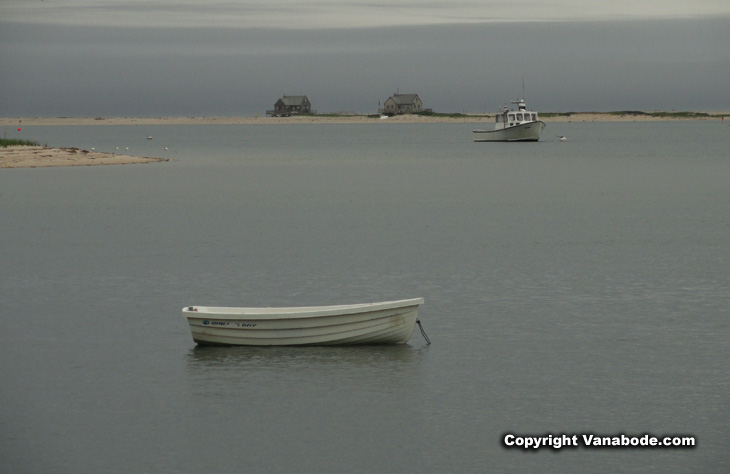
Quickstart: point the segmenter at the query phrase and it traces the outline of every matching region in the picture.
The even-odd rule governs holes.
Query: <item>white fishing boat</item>
[[[483,130],[481,129],[473,130],[475,142],[512,141],[538,141],[541,133],[546,124],[540,120],[537,112],[528,110],[524,99],[510,102],[517,105],[517,110],[510,110],[505,106],[501,113],[496,114],[495,125],[493,130]]]
[[[192,306],[183,307],[182,311],[189,324],[193,340],[200,345],[335,345],[366,344],[395,344],[406,343],[410,338],[417,320],[419,305],[423,304],[423,297],[396,301],[330,306],[255,308]]]

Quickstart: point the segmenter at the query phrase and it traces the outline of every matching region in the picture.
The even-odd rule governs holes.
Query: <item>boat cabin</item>
[[[497,127],[502,128],[514,126],[526,123],[539,121],[538,113],[534,111],[530,111],[526,109],[526,105],[524,99],[510,102],[513,104],[517,104],[519,110],[508,110],[507,106],[505,106],[503,112],[496,114],[496,121]]]

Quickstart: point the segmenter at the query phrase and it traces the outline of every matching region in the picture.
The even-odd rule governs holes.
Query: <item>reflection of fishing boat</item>
[[[419,305],[423,303],[422,298],[373,303],[329,306],[264,308],[248,308],[189,306],[182,309],[183,315],[187,318],[194,342],[203,345],[338,345],[361,344],[396,344],[408,342],[417,321]]]
[[[534,111],[527,110],[524,99],[510,102],[518,106],[517,110],[510,110],[505,106],[504,111],[496,115],[495,125],[493,130],[474,130],[474,142],[480,142],[503,141],[538,141],[541,133],[546,124],[539,120],[538,113]]]

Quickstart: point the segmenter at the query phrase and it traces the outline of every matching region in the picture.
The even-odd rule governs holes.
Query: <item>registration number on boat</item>
[[[216,321],[204,320],[203,323],[205,325],[221,327],[256,327],[258,323],[244,323],[232,322]]]

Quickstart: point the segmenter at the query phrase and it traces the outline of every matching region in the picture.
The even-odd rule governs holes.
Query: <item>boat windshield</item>
[[[503,123],[505,124],[512,123],[512,125],[517,125],[513,122],[517,122],[517,124],[525,122],[535,122],[539,121],[538,113],[522,109],[518,111],[508,111],[505,106],[505,110],[500,113],[495,113],[495,123]]]

